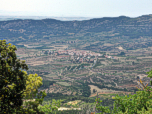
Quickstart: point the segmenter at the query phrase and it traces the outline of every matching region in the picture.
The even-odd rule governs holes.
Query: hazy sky
[[[69,17],[73,16],[84,17],[115,17],[120,16],[122,15],[131,17],[135,17],[148,14],[152,14],[152,0],[0,0],[0,15],[8,15],[29,16],[58,16]]]

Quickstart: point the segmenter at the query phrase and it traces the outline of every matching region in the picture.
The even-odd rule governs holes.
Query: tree
[[[22,113],[27,112],[32,114],[33,113],[40,112],[38,113],[43,113],[38,110],[38,105],[41,104],[46,94],[47,93],[43,92],[38,93],[38,89],[42,83],[42,79],[35,74],[34,77],[32,74],[28,75],[27,75],[26,71],[21,71],[20,69],[24,70],[28,70],[28,65],[25,64],[25,61],[20,61],[20,59],[17,59],[15,51],[17,49],[13,44],[13,46],[9,43],[10,44],[6,44],[6,40],[0,40],[0,63],[1,61],[0,68],[0,112],[4,113]],[[33,102],[27,102],[26,104],[30,106],[28,107],[23,107],[23,100],[28,98],[33,99],[33,98],[37,99]]]
[[[38,108],[40,110],[44,112],[46,113],[44,114],[54,113],[52,112],[57,111],[61,104],[61,102],[64,100],[57,100],[57,102],[54,98],[52,101],[52,104],[50,104],[50,103],[43,106],[39,105]]]
[[[132,65],[134,65],[135,64],[133,60]]]
[[[93,89],[93,93],[97,92],[95,91],[97,90]]]
[[[125,52],[122,52],[118,55],[123,55],[121,56],[125,55]]]
[[[44,112],[39,110],[38,106],[42,104],[43,101],[45,96],[46,96],[46,93],[41,91],[41,92],[38,93],[38,89],[42,84],[42,78],[40,77],[36,74],[35,75],[31,74],[27,76],[26,83],[26,90],[25,88],[23,95],[24,95],[23,99],[24,97],[24,109],[21,110],[21,112],[25,112],[25,111],[32,114],[38,114],[36,113],[43,114],[44,114]]]
[[[0,40],[0,63],[1,61],[0,68],[0,103],[0,112],[6,113],[9,112],[11,113],[15,111],[14,110],[18,108],[22,105],[23,101],[23,90],[26,89],[25,82],[26,84],[25,75],[23,71],[19,70],[20,66],[22,69],[28,70],[28,66],[23,62],[21,64],[19,58],[18,60],[14,51],[17,50],[15,46],[11,46],[11,44],[6,44],[6,40]],[[14,85],[14,87],[12,88],[9,87],[9,85]]]

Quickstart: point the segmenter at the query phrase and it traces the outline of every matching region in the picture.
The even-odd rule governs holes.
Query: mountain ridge
[[[80,36],[80,34],[86,36],[96,33],[107,32],[112,32],[113,34],[118,33],[120,37],[121,36],[126,36],[132,38],[138,38],[144,36],[151,36],[152,34],[152,15],[144,15],[136,18],[132,18],[124,16],[115,17],[107,18],[109,17],[90,19],[91,20],[75,21],[62,21],[54,19],[49,19],[35,20],[29,19],[21,20],[23,19],[4,21],[0,21],[0,38],[12,39],[15,37],[21,37],[25,39],[29,39],[30,36],[33,36],[33,39],[42,38],[45,36],[49,39],[53,36],[64,36],[71,37],[71,33],[75,36]]]

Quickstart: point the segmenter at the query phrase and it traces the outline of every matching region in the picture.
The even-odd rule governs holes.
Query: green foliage
[[[28,66],[25,63],[25,61],[20,62],[20,60],[16,58],[15,50],[17,50],[17,49],[13,44],[13,46],[9,43],[10,44],[6,44],[6,40],[1,41],[0,39],[0,42],[0,78],[0,112],[7,113],[12,113],[17,109],[19,109],[23,102],[23,90],[27,89],[26,88],[26,76],[24,72],[25,71],[18,70],[21,68],[27,70],[28,70]],[[12,86],[14,87],[9,87]]]
[[[82,84],[83,85],[78,86],[82,89],[82,96],[87,97],[89,97],[91,95],[91,91],[90,86],[88,86],[89,83],[88,82],[84,83],[84,82],[80,80],[81,81],[76,81],[78,82]]]
[[[122,52],[118,55],[123,55],[121,56],[125,55],[125,52]]]
[[[55,81],[45,80],[43,80],[43,85],[39,88],[46,88],[50,86],[51,85],[53,85],[53,83],[57,83]]]
[[[37,93],[37,89],[42,85],[42,78],[40,77],[36,74],[35,75],[31,74],[27,76],[26,83],[26,90],[24,92],[24,96],[26,99],[27,95],[29,99],[33,98],[33,94],[36,94]]]
[[[147,114],[151,114],[152,112],[152,98],[151,100],[152,96],[152,89],[149,87],[147,87],[148,84],[145,86],[141,80],[139,82],[142,84],[143,88],[143,90],[139,89],[137,90],[140,90],[136,92],[136,94],[122,97],[118,96],[118,95],[112,99],[115,99],[115,101],[113,105],[114,107],[112,111],[106,107],[104,107],[99,103],[97,103],[96,108],[96,109],[101,111],[103,112],[99,114],[101,114],[105,113],[120,114],[144,114],[142,113]],[[146,76],[152,78],[152,68],[151,71],[147,72],[148,76]],[[102,102],[102,100],[98,99],[98,101]],[[152,85],[152,81],[150,81],[151,86]],[[97,99],[96,100],[97,102]]]
[[[0,63],[1,61],[0,68],[0,112],[5,113],[9,114],[8,113],[14,114],[12,113],[19,114],[23,114],[27,113],[34,114],[40,113],[38,114],[45,114],[41,111],[39,111],[38,107],[41,103],[42,105],[43,100],[47,93],[43,92],[38,93],[38,89],[42,84],[42,78],[37,75],[38,74],[32,75],[34,74],[26,75],[28,74],[24,71],[19,70],[22,68],[22,70],[28,70],[28,66],[25,63],[25,61],[20,61],[16,56],[15,50],[17,50],[15,46],[10,44],[11,43],[8,44],[7,45],[5,40],[1,41],[0,39]],[[27,100],[32,100],[35,99],[35,101],[26,101]],[[23,100],[26,102],[23,103]]]
[[[110,109],[107,108],[109,107],[105,107],[100,104],[102,102],[103,101],[99,99],[101,98],[99,98],[94,101],[96,101],[95,104],[98,100],[98,103],[96,105],[96,109],[101,111],[104,112],[100,114],[106,113],[110,113]],[[99,102],[100,102],[100,103],[99,103]]]
[[[18,111],[17,109],[15,113],[23,114],[27,113],[32,114],[38,114],[36,113],[41,114],[46,114],[37,107],[41,104],[42,104],[43,101],[45,96],[46,96],[46,93],[41,91],[41,92],[34,95],[36,97],[34,101],[25,101],[25,103]]]
[[[52,104],[50,104],[50,103],[43,106],[40,105],[38,106],[39,110],[43,111],[44,112],[46,113],[44,114],[50,114],[51,112],[51,114],[56,112],[58,109],[59,107],[60,109],[61,103],[63,100],[57,100],[57,102],[54,98],[52,101]]]

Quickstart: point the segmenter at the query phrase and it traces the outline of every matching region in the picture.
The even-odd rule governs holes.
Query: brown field
[[[93,93],[93,89],[96,89],[98,93],[99,92],[109,92],[109,93],[113,91],[111,90],[107,90],[98,88],[98,87],[93,85],[89,85],[91,88],[91,93]]]
[[[120,93],[127,94],[131,94],[133,92],[123,92],[119,91],[116,91],[112,92],[102,92],[98,93],[98,95],[105,94],[116,94]],[[97,93],[96,93],[94,94],[93,94],[90,96],[88,97],[93,97],[97,96]]]

